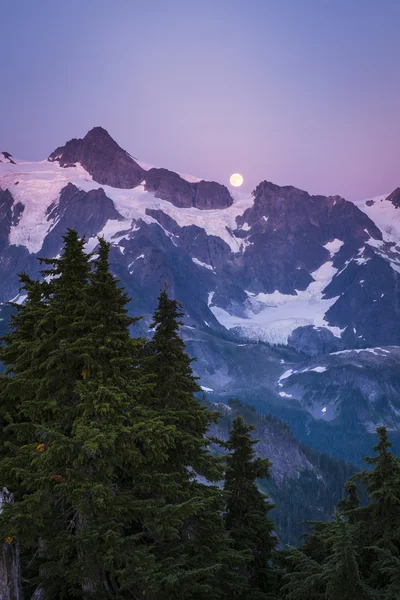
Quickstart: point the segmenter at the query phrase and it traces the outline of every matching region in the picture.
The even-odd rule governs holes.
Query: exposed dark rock
[[[399,208],[400,206],[400,189],[398,186],[386,199],[386,201],[388,201],[392,203],[395,207],[395,208]]]
[[[373,249],[369,248],[364,254],[369,258],[365,263],[359,264],[356,260],[352,260],[345,270],[338,274],[332,281],[325,290],[327,297],[340,297],[326,313],[326,318],[329,324],[335,325],[345,330],[342,336],[343,341],[347,347],[361,347],[385,344],[400,344],[400,324],[398,308],[400,301],[399,276],[382,257],[376,254]]]
[[[13,220],[13,205],[14,201],[9,189],[3,190],[0,187],[0,250],[2,250],[8,242],[8,238]]]
[[[335,336],[329,329],[321,327],[317,328],[311,325],[300,327],[294,330],[288,339],[288,345],[295,349],[298,352],[311,356],[323,355],[343,349],[343,344],[341,340]]]
[[[118,188],[134,188],[143,181],[145,171],[134,161],[132,157],[113,140],[106,130],[100,127],[95,127],[82,139],[72,139],[63,146],[58,148],[50,155],[48,160],[52,162],[57,161],[63,167],[69,167],[79,163],[87,170],[96,182]]]
[[[164,169],[153,168],[146,172],[145,179],[145,189],[150,192],[154,193],[156,197],[170,202],[180,208],[187,208],[194,207],[205,210],[227,208],[234,202],[227,188],[219,183],[203,181],[192,183],[187,181],[174,172]]]
[[[80,190],[70,182],[66,187],[62,189],[58,203],[52,205],[49,209],[47,219],[50,223],[56,223],[49,233],[46,237],[41,251],[45,256],[57,254],[63,244],[62,237],[68,228],[75,228],[80,235],[85,235],[87,239],[99,233],[110,219],[123,221],[124,219],[116,210],[113,203],[106,195],[103,189],[100,188],[87,192]]]
[[[182,228],[177,224],[175,220],[161,210],[157,209],[146,209],[146,214],[150,216],[156,220],[164,229],[174,235],[178,235]]]
[[[226,186],[220,184],[216,182],[205,181],[203,180],[199,182],[191,184],[194,190],[194,201],[193,205],[197,208],[202,209],[221,209],[226,208],[232,205],[233,200]]]
[[[281,187],[266,181],[259,184],[254,192],[254,205],[237,218],[238,229],[234,233],[239,237],[243,237],[243,231],[247,232],[245,251],[241,259],[243,267],[243,284],[246,289],[254,293],[279,291],[287,294],[296,294],[295,290],[305,290],[313,280],[311,273],[331,258],[330,254],[324,246],[329,242],[337,239],[343,241],[343,246],[334,258],[334,266],[339,266],[372,236],[376,239],[382,239],[381,232],[369,218],[353,204],[339,197],[310,196],[307,192],[291,187]]]
[[[156,197],[170,202],[176,206],[182,208],[188,208],[193,206],[194,198],[194,191],[191,184],[175,173],[166,169],[161,169],[153,168],[146,172],[145,179],[145,189],[150,192],[153,192]]]
[[[10,163],[15,165],[16,163],[13,159],[11,154],[9,152],[5,152],[5,151],[0,153],[0,162],[5,162]]]

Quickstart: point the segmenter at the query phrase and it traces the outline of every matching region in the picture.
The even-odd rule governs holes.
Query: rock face
[[[153,192],[157,197],[170,202],[180,208],[188,208],[193,207],[205,210],[226,208],[232,205],[233,200],[227,188],[219,183],[203,181],[191,183],[187,181],[175,173],[165,169],[153,168],[146,172],[145,179],[145,189],[150,192]]]
[[[371,237],[381,241],[382,234],[372,221],[354,205],[339,197],[310,196],[307,192],[291,187],[283,187],[264,181],[254,191],[254,205],[237,218],[238,229],[236,235],[245,237],[247,242],[246,250],[243,256],[243,282],[247,290],[257,293],[278,291],[285,294],[293,294],[297,290],[304,290],[312,281],[310,274],[331,258],[325,245],[335,239],[343,241],[343,245],[336,259],[342,263]]]
[[[63,167],[69,167],[79,163],[87,170],[96,182],[118,188],[133,188],[143,181],[145,171],[135,162],[133,158],[114,141],[105,129],[96,126],[82,139],[72,139],[63,146],[56,149],[47,159],[51,162],[56,161]]]
[[[311,356],[325,355],[333,352],[340,351],[343,347],[342,341],[329,330],[325,328],[316,328],[311,325],[295,329],[288,339],[288,345],[293,348],[298,352]]]
[[[12,155],[8,152],[5,151],[1,152],[0,153],[0,162],[3,162],[11,164],[16,164],[16,163],[13,159]]]
[[[388,201],[392,203],[395,207],[396,208],[400,208],[400,189],[398,186],[386,199],[386,201]]]
[[[15,203],[12,195],[8,189],[4,190],[0,189],[0,251],[5,248],[8,242],[8,237],[12,226],[17,225],[24,209],[24,206],[20,203]]]
[[[106,195],[102,187],[85,193],[70,182],[60,193],[59,201],[55,204],[50,206],[48,210],[47,220],[51,223],[55,223],[46,237],[41,251],[47,256],[56,255],[59,251],[62,244],[62,237],[67,229],[76,229],[80,235],[85,236],[87,240],[101,231],[109,219],[110,220],[123,221],[124,219],[115,208],[113,203]]]

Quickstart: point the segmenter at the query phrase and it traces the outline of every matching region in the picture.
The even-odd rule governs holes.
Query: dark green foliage
[[[365,600],[394,599],[400,597],[400,581],[398,573],[400,562],[400,462],[391,451],[386,428],[380,426],[377,430],[378,442],[373,448],[378,455],[364,459],[371,468],[354,475],[346,485],[346,497],[339,503],[337,519],[332,522],[314,522],[304,544],[300,550],[290,551],[288,561],[288,571],[284,578],[285,584],[283,590],[291,600],[301,600],[304,584],[299,581],[301,572],[308,573],[309,585],[314,595],[310,595],[311,599],[320,597],[329,600]],[[361,497],[367,493],[366,504],[360,502],[360,490]]]
[[[356,557],[355,545],[351,533],[351,525],[348,524],[338,516],[335,522],[331,527],[327,539],[327,545],[330,550],[330,554],[323,567],[323,577],[326,583],[326,600],[334,600],[367,600],[371,597],[366,585],[362,582]]]
[[[151,408],[156,409],[166,425],[175,426],[174,443],[164,467],[164,493],[171,504],[176,506],[174,535],[168,539],[163,537],[157,542],[155,552],[162,569],[159,575],[160,587],[165,588],[165,594],[156,594],[157,599],[206,599],[233,597],[233,585],[240,586],[240,579],[237,573],[237,565],[243,561],[240,555],[233,549],[226,535],[222,513],[223,505],[223,495],[218,487],[201,483],[199,475],[213,483],[223,478],[220,460],[212,456],[208,450],[209,442],[206,436],[209,425],[217,420],[217,414],[199,403],[193,395],[200,389],[193,374],[191,365],[192,361],[185,351],[184,344],[178,334],[182,314],[178,302],[169,298],[165,288],[161,293],[151,326],[155,331],[152,339],[145,347],[145,368],[153,384],[150,400]]]
[[[226,496],[226,528],[234,544],[234,548],[241,552],[247,552],[249,556],[248,564],[241,569],[247,581],[247,589],[243,597],[256,599],[273,598],[277,587],[277,578],[271,563],[278,540],[273,533],[274,525],[267,515],[274,506],[262,492],[257,488],[257,479],[270,478],[269,469],[271,465],[268,459],[255,458],[254,446],[258,441],[252,439],[251,433],[256,427],[246,424],[240,415],[234,420],[229,439],[223,446],[227,449],[224,489]]]
[[[10,436],[6,455],[0,465],[2,479],[15,494],[15,504],[3,512],[0,526],[5,535],[19,535],[25,554],[32,554],[29,566],[40,586],[45,589],[48,599],[91,596],[98,598],[121,595],[134,576],[136,587],[146,587],[154,572],[151,545],[143,545],[141,539],[161,520],[162,506],[156,519],[153,487],[158,479],[149,477],[146,466],[155,473],[157,464],[164,464],[167,457],[166,451],[173,442],[174,427],[163,422],[158,414],[147,407],[144,398],[149,388],[138,365],[138,347],[141,343],[130,338],[128,329],[132,320],[125,315],[127,299],[108,272],[108,245],[100,241],[99,257],[92,273],[88,257],[83,250],[84,242],[72,231],[66,235],[63,255],[46,274],[52,276],[39,303],[37,286],[27,281],[28,301],[17,313],[2,355],[12,376],[4,390],[4,400],[15,398],[14,410],[5,415],[11,422],[5,433]],[[10,395],[13,388],[19,390],[19,397]]]

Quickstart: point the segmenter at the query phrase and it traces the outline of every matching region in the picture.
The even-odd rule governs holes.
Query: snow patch
[[[215,272],[214,268],[210,265],[201,261],[194,257],[193,256],[192,261],[197,265],[203,267],[215,273]]]
[[[290,394],[288,394],[282,391],[280,391],[279,393],[279,397],[280,396],[284,398],[291,398],[294,397]]]
[[[323,246],[330,252],[331,257],[338,252],[343,245],[344,243],[343,241],[338,239],[334,239]]]

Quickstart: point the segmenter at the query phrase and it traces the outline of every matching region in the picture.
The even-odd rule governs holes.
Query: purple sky
[[[83,0],[14,0],[2,3],[0,25],[1,52],[0,69],[1,150],[7,150],[19,158],[41,160],[71,137],[81,137],[96,124],[105,127],[121,146],[145,162],[227,183],[231,172],[241,172],[246,180],[243,189],[250,190],[263,178],[282,185],[295,185],[313,193],[340,194],[352,200],[388,192],[400,185],[399,151],[400,129],[400,0],[205,0]]]

